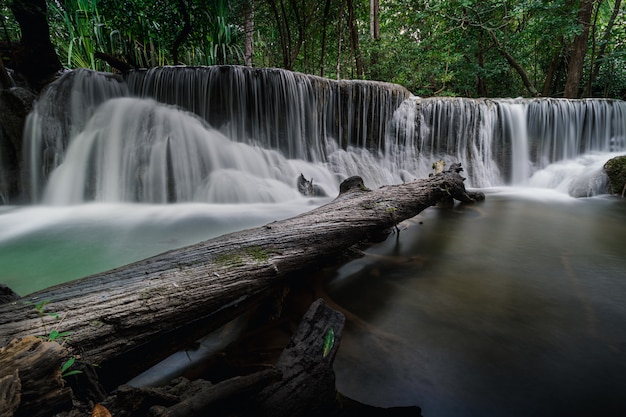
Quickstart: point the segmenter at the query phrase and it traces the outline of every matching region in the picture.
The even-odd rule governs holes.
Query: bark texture
[[[56,411],[72,406],[71,389],[64,386],[61,376],[61,365],[71,354],[56,342],[46,342],[38,338],[30,336],[23,339],[13,341],[0,350],[0,417],[35,417],[52,415]]]
[[[453,165],[451,170],[409,183],[368,191],[361,182],[352,180],[353,187],[342,187],[343,193],[330,203],[293,218],[226,235],[187,247],[170,251],[142,261],[34,293],[20,300],[0,306],[0,346],[6,346],[12,339],[44,334],[42,320],[46,320],[47,328],[59,327],[59,331],[72,333],[68,345],[81,355],[82,361],[100,365],[101,375],[109,373],[118,378],[126,378],[125,371],[136,373],[139,369],[131,370],[128,359],[135,355],[135,361],[149,367],[147,352],[161,352],[166,355],[188,343],[187,337],[197,337],[189,328],[200,328],[205,335],[238,315],[275,285],[303,270],[315,270],[324,262],[337,257],[353,245],[365,241],[380,241],[397,224],[440,202],[452,199],[468,202],[480,199],[481,195],[468,193],[464,188],[460,165]],[[63,321],[37,311],[32,305],[46,300],[45,313],[56,313]],[[123,367],[114,361],[126,358]],[[154,361],[162,359],[156,354]]]
[[[582,77],[583,68],[585,56],[587,52],[591,18],[594,5],[594,0],[581,0],[578,15],[578,22],[582,27],[581,33],[576,36],[572,48],[572,53],[569,59],[567,78],[564,93],[564,98],[578,98],[580,81]]]

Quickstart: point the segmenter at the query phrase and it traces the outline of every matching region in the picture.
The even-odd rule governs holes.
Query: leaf
[[[333,328],[329,328],[324,339],[323,348],[323,358],[326,358],[332,349],[334,345],[335,335],[334,337],[334,332]]]
[[[52,330],[49,335],[48,338],[49,341],[55,341],[59,336],[59,332],[56,330]]]
[[[49,335],[48,338],[49,341],[54,341],[69,340],[69,336],[74,333],[70,331],[63,332],[59,332],[56,330],[52,330]]]
[[[64,378],[69,376],[79,374],[83,372],[80,370],[68,370],[74,365],[76,358],[77,357],[72,357],[69,359],[64,363],[63,364],[61,368],[61,376]]]
[[[64,363],[63,364],[61,368],[61,373],[63,374],[74,364],[76,359],[75,357],[72,357],[69,359]]]
[[[96,404],[92,412],[91,417],[112,417],[112,416],[108,409],[100,404]]]

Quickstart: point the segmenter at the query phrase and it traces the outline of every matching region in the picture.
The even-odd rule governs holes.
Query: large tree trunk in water
[[[581,80],[584,61],[585,56],[587,52],[589,31],[594,2],[594,0],[581,0],[578,16],[578,21],[582,26],[582,32],[575,38],[568,66],[568,73],[564,93],[564,98],[577,98],[579,94],[579,85]]]
[[[39,89],[58,71],[62,68],[61,64],[50,40],[49,28],[47,20],[47,8],[45,0],[12,0],[11,9],[20,27],[22,35],[19,48],[15,55],[16,66],[15,70],[24,75],[27,80],[34,88]]]
[[[325,262],[334,259],[359,242],[381,240],[398,223],[440,202],[455,199],[469,203],[481,198],[481,194],[470,194],[465,190],[460,165],[454,165],[452,170],[409,183],[369,191],[353,177],[342,184],[342,194],[330,203],[296,217],[271,223],[264,226],[229,234],[187,247],[170,251],[142,261],[34,293],[19,301],[0,306],[0,346],[6,346],[12,339],[47,333],[50,328],[57,326],[59,331],[72,333],[66,344],[81,354],[82,361],[101,365],[98,369],[105,383],[116,385],[144,369],[133,369],[133,363],[149,366],[148,353],[154,353],[153,363],[200,336],[218,328],[241,313],[259,297],[295,274],[318,269]],[[33,304],[46,301],[45,312],[56,313],[61,321],[37,311]]]

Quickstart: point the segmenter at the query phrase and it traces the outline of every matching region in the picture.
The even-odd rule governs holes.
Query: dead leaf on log
[[[112,416],[108,409],[100,404],[96,404],[92,412],[91,417],[112,417]]]

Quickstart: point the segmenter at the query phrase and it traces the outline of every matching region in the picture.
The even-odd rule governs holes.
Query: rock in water
[[[301,194],[305,196],[322,197],[326,197],[327,195],[326,193],[320,186],[313,184],[313,179],[307,180],[302,173],[298,178],[297,185],[298,190]]]
[[[606,162],[604,169],[607,174],[609,178],[609,182],[612,194],[618,194],[624,197],[626,190],[626,155],[613,158]]]

